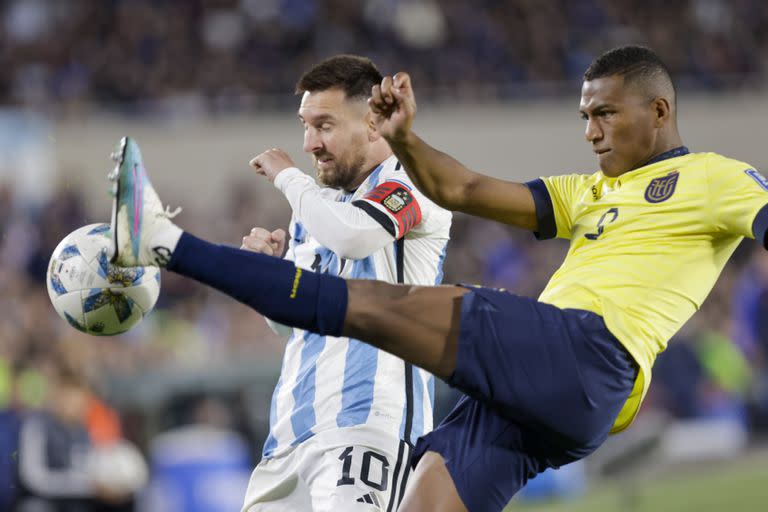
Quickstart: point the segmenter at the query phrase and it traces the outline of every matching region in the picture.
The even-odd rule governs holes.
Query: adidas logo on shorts
[[[357,499],[356,502],[362,502],[375,505],[379,508],[381,506],[379,501],[375,493],[372,491]]]

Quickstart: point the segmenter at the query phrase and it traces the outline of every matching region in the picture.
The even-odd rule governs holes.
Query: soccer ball
[[[126,332],[139,322],[153,307],[159,295],[160,283],[160,270],[156,267],[136,267],[124,268],[113,265],[109,262],[108,249],[111,243],[111,228],[109,224],[92,224],[79,228],[68,235],[58,244],[51,257],[47,271],[47,288],[52,303],[58,314],[76,329],[93,335],[108,336]]]

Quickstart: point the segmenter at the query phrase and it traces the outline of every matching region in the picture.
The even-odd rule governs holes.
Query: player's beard
[[[365,156],[362,151],[350,155],[344,160],[338,160],[334,154],[332,164],[329,168],[322,169],[319,165],[317,156],[314,157],[314,164],[317,175],[318,181],[323,185],[334,188],[339,188],[347,190],[351,190],[351,185],[358,177],[365,163]]]

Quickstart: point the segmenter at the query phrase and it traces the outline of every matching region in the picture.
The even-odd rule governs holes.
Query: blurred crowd
[[[296,77],[322,57],[351,51],[372,57],[386,73],[407,69],[430,99],[453,98],[488,101],[574,91],[572,86],[596,54],[624,42],[647,43],[659,52],[682,87],[708,88],[764,86],[768,59],[768,4],[762,0],[481,0],[99,0],[4,0],[0,6],[0,103],[77,112],[95,105],[137,114],[175,111],[214,112],[249,111],[271,102],[288,103]]]

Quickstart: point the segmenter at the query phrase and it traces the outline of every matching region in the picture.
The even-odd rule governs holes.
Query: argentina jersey
[[[270,458],[285,453],[300,443],[321,432],[332,437],[336,435],[348,442],[375,445],[382,435],[407,441],[413,445],[418,437],[432,429],[434,393],[434,377],[392,355],[354,339],[319,335],[293,328],[286,345],[279,381],[273,394],[270,411],[270,431],[263,448],[263,458]],[[294,214],[290,223],[288,251],[285,258],[294,261],[298,267],[351,279],[373,279],[396,283],[434,285],[442,281],[444,259],[452,215],[430,201],[417,190],[394,157],[390,157],[377,167],[355,192],[326,188],[322,189],[322,197],[334,201],[351,203],[361,209],[392,235],[392,243],[360,259],[345,259],[320,244]]]

